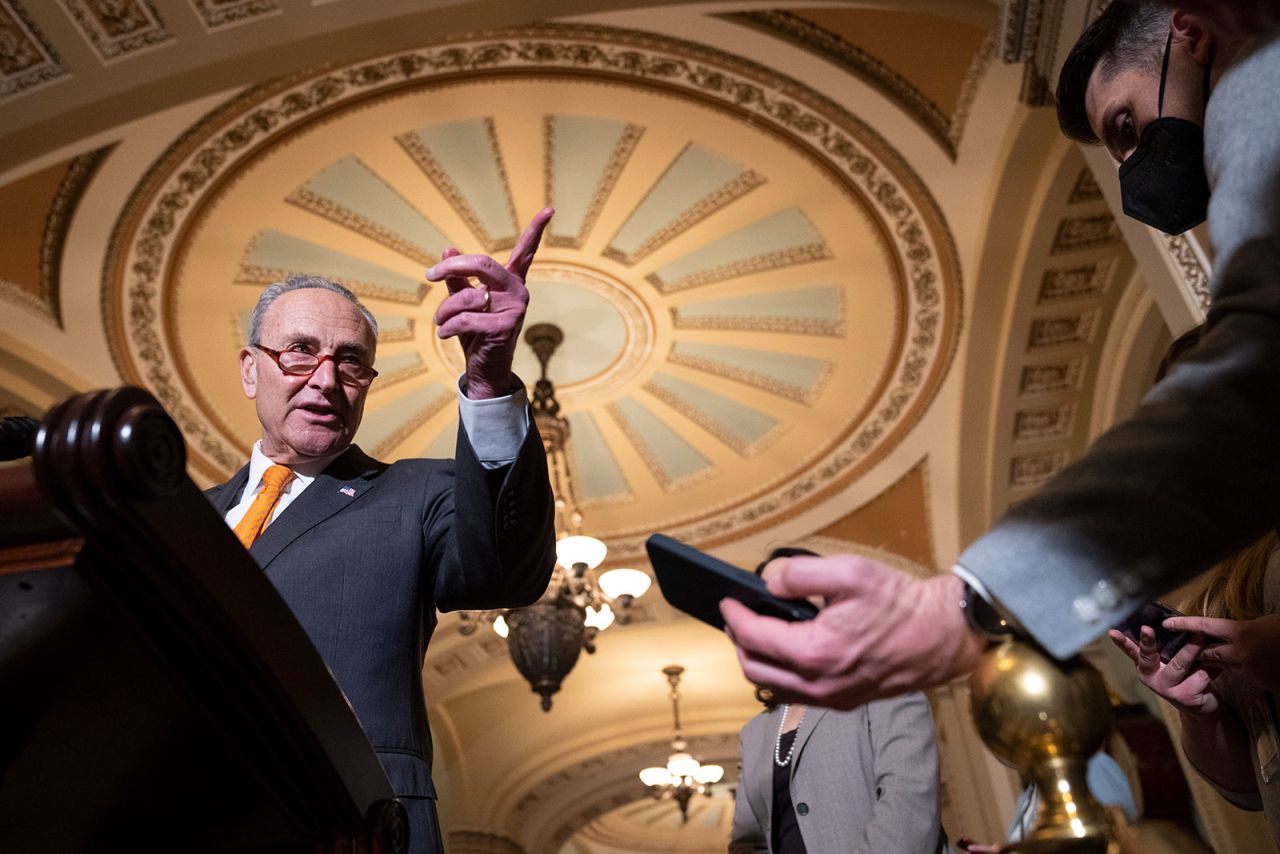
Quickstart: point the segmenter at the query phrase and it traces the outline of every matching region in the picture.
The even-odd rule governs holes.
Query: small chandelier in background
[[[598,539],[582,534],[583,517],[577,499],[568,455],[569,421],[561,416],[554,386],[548,377],[549,360],[565,336],[555,324],[541,323],[529,327],[523,336],[539,360],[542,372],[534,387],[532,409],[544,445],[555,502],[557,563],[546,593],[530,607],[510,610],[460,611],[459,632],[465,635],[473,634],[481,623],[489,623],[497,634],[507,639],[512,661],[541,699],[542,710],[549,711],[563,679],[573,668],[582,650],[595,653],[595,637],[614,623],[627,624],[630,604],[649,589],[650,576],[637,569],[615,568],[596,576],[592,571],[606,559],[607,547]]]
[[[681,665],[669,665],[662,670],[669,682],[674,724],[672,744],[673,753],[669,757],[665,767],[658,766],[646,768],[639,772],[640,779],[647,786],[655,799],[674,799],[678,804],[683,822],[688,822],[688,802],[697,794],[712,795],[711,786],[723,778],[724,768],[715,764],[704,765],[690,753],[680,725],[678,684],[684,669]]]

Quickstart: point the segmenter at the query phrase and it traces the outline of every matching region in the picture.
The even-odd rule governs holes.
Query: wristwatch
[[[992,604],[967,582],[964,582],[964,594],[959,606],[963,611],[967,625],[971,630],[993,643],[1002,641],[1015,633],[1015,627],[1011,620],[1002,615]]]

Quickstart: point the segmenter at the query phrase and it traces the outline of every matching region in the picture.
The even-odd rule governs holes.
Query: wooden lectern
[[[287,851],[398,854],[408,847],[405,814],[355,716],[306,634],[262,572],[185,473],[185,446],[178,428],[153,397],[137,388],[80,395],[59,405],[42,421],[30,465],[0,469],[0,852],[155,851]]]

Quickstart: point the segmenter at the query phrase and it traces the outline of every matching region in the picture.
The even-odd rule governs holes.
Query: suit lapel
[[[796,741],[791,764],[793,778],[795,770],[804,749],[821,719],[829,712],[827,708],[806,707],[805,715],[797,732]]]
[[[383,466],[353,445],[313,481],[265,530],[252,545],[250,553],[264,570],[280,552],[299,537],[338,512],[350,506],[374,486],[374,479]],[[349,485],[353,495],[342,490]]]
[[[223,518],[239,500],[243,493],[248,476],[250,465],[246,464],[226,483],[206,491],[206,496],[218,512]]]

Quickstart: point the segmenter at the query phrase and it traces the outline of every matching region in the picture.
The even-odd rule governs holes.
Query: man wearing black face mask
[[[1118,162],[1132,157],[1150,126],[1161,119],[1185,119],[1193,128],[1147,134],[1145,155],[1129,167],[1134,207],[1185,226],[1196,221],[1203,188],[1194,172],[1197,129],[1203,127],[1210,230],[1216,250],[1211,307],[1200,341],[1149,394],[1132,418],[1107,431],[1081,458],[1016,506],[960,556],[951,573],[918,580],[873,561],[841,556],[782,566],[768,587],[780,597],[827,596],[830,604],[813,620],[790,624],[755,614],[727,599],[721,607],[748,680],[792,701],[841,708],[943,683],[971,669],[988,637],[1021,630],[1058,658],[1069,657],[1152,598],[1166,593],[1280,523],[1280,158],[1280,27],[1252,34],[1237,25],[1245,11],[1271,14],[1273,3],[1205,5],[1203,17],[1151,3],[1116,1],[1089,27],[1064,68],[1058,108],[1070,136],[1107,143]]]
[[[1059,122],[1066,136],[1087,144],[1103,143],[1118,162],[1125,213],[1168,234],[1178,234],[1205,220],[1210,204],[1210,174],[1217,193],[1210,226],[1220,261],[1248,236],[1273,231],[1278,224],[1275,178],[1278,162],[1272,143],[1280,123],[1264,121],[1277,113],[1268,96],[1278,85],[1273,32],[1246,33],[1208,14],[1198,14],[1153,3],[1113,3],[1083,34],[1064,63],[1057,92]],[[1229,82],[1228,98],[1211,99],[1224,77]]]

